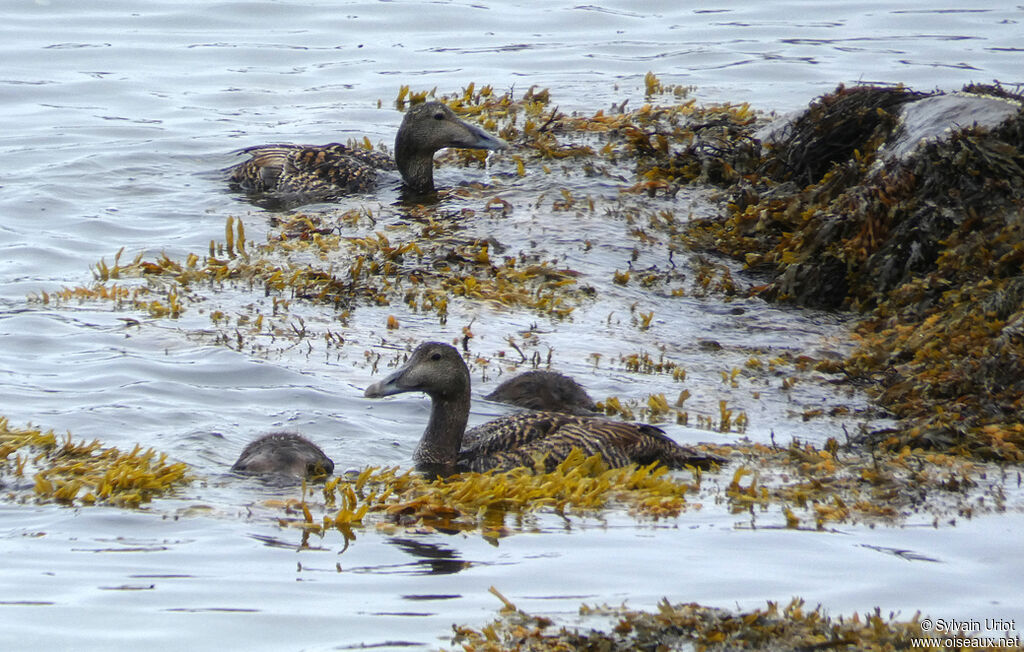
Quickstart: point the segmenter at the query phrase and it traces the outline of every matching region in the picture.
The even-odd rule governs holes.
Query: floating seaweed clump
[[[490,539],[510,534],[509,519],[521,530],[536,511],[583,515],[620,507],[639,518],[673,518],[694,505],[693,496],[725,504],[735,514],[750,514],[752,528],[767,518],[769,527],[782,525],[796,529],[822,529],[834,523],[899,523],[918,516],[930,517],[934,525],[1010,508],[1004,486],[1015,481],[1004,472],[949,454],[906,450],[871,454],[831,441],[823,448],[795,442],[786,447],[751,444],[707,447],[741,465],[728,482],[704,482],[698,470],[688,482],[660,465],[608,469],[598,455],[585,457],[577,450],[552,471],[522,468],[500,473],[467,473],[432,481],[411,472],[368,467],[355,476],[328,479],[324,486],[322,504],[308,496],[274,505],[286,509],[278,523],[321,535],[336,528],[349,540],[356,538],[352,529],[373,524],[378,528],[402,527],[450,532],[478,530]]]
[[[506,535],[506,517],[520,519],[525,515],[542,509],[556,512],[585,514],[605,509],[613,505],[624,506],[637,517],[656,518],[677,516],[689,506],[685,496],[699,489],[701,473],[695,470],[693,483],[681,481],[665,467],[650,465],[609,469],[598,454],[588,457],[576,449],[551,472],[544,472],[542,459],[535,469],[519,468],[499,473],[463,473],[444,479],[429,480],[408,471],[367,467],[354,479],[332,478],[326,482],[323,491],[325,516],[319,520],[315,519],[306,500],[289,502],[283,506],[290,512],[301,512],[301,518],[282,518],[279,523],[318,533],[337,528],[348,538],[353,538],[352,527],[363,524],[368,515],[377,515],[378,526],[428,527],[447,531],[482,530],[487,537]]]
[[[907,450],[869,454],[852,445],[840,446],[831,439],[823,449],[796,441],[785,447],[750,444],[704,447],[740,465],[731,478],[706,480],[696,469],[690,482],[661,466],[607,468],[597,455],[585,458],[577,450],[553,471],[521,468],[501,473],[469,473],[431,481],[406,469],[368,467],[356,475],[329,479],[322,488],[322,503],[303,491],[303,498],[268,502],[269,507],[286,511],[276,518],[282,527],[303,529],[304,538],[338,529],[347,544],[356,538],[356,530],[371,526],[389,532],[399,527],[415,532],[443,532],[478,531],[491,541],[536,525],[533,515],[540,512],[586,516],[612,509],[624,509],[637,518],[676,518],[686,509],[701,506],[694,498],[724,505],[734,514],[749,514],[749,527],[783,527],[818,531],[839,523],[896,524],[928,518],[933,526],[955,524],[957,520],[1019,508],[1008,499],[1005,487],[1021,484],[1020,475],[950,454]]]
[[[473,116],[487,129],[497,131],[505,140],[515,141],[519,176],[526,173],[523,151],[542,163],[566,159],[573,160],[589,174],[603,174],[601,163],[634,162],[639,180],[629,191],[674,194],[680,186],[694,181],[727,184],[754,170],[759,149],[750,134],[758,118],[747,104],[701,106],[693,99],[683,101],[688,89],[676,86],[665,86],[650,72],[645,79],[647,100],[671,92],[679,101],[667,105],[647,104],[628,112],[625,104],[588,115],[570,115],[549,108],[551,100],[549,91],[531,89],[515,102],[509,95],[497,95],[489,85],[478,90],[472,84],[461,92],[434,98],[434,90],[411,93],[404,87],[396,103],[401,105],[409,95],[420,101],[430,97],[444,102],[459,114]],[[602,137],[593,145],[559,139],[565,135]],[[480,160],[480,152],[457,150],[447,155]]]
[[[198,285],[218,284],[261,289],[265,295],[329,305],[344,312],[361,304],[385,305],[400,301],[415,309],[435,312],[444,319],[449,299],[458,297],[510,307],[525,308],[557,318],[568,317],[579,303],[593,295],[594,289],[578,285],[576,272],[526,254],[492,258],[493,245],[485,240],[462,240],[441,236],[450,228],[436,219],[424,227],[424,234],[398,242],[381,230],[361,237],[341,237],[324,216],[301,214],[277,219],[279,230],[269,234],[267,244],[246,243],[242,220],[228,217],[226,243],[211,243],[209,256],[190,254],[181,262],[162,255],[147,261],[140,255],[128,264],[120,265],[120,251],[111,268],[102,261],[95,267],[96,283],[90,287],[68,288],[31,297],[38,302],[109,301],[118,309],[144,309],[153,317],[179,317],[190,303],[205,300],[194,291]],[[145,285],[128,286],[131,278],[144,279]]]
[[[124,507],[136,507],[189,482],[188,469],[184,463],[170,462],[165,454],[136,446],[129,453],[110,447],[104,447],[98,442],[74,442],[69,434],[64,440],[59,440],[52,431],[43,432],[37,429],[12,429],[6,418],[0,416],[0,477],[7,476],[13,480],[13,491],[6,492],[10,499],[25,499],[19,489],[28,490],[30,485],[37,501],[79,505],[106,504]],[[33,483],[29,485],[28,476],[32,477]]]
[[[752,527],[756,527],[763,514],[793,529],[823,529],[833,523],[902,523],[914,517],[930,517],[934,526],[986,513],[999,513],[1010,507],[1004,486],[1019,487],[1020,477],[955,455],[904,448],[899,451],[865,452],[852,445],[840,446],[832,439],[822,448],[796,441],[785,447],[748,444],[715,447],[714,452],[727,456],[739,465],[728,484],[720,488],[718,496],[736,514],[750,514]]]
[[[1024,302],[1024,114],[1021,97],[990,87],[970,87],[971,94],[944,100],[995,113],[988,126],[957,126],[895,155],[893,143],[905,138],[907,115],[942,96],[923,96],[900,88],[842,88],[822,99],[763,151],[762,172],[734,185],[729,213],[723,220],[695,220],[680,239],[742,259],[750,269],[767,277],[767,283],[754,289],[763,297],[825,308],[849,308],[868,313],[857,328],[859,347],[842,368],[851,377],[872,382],[878,402],[902,420],[900,428],[875,436],[872,441],[898,450],[905,445],[937,447],[987,459],[1024,461]]]
[[[696,603],[672,604],[665,598],[653,612],[606,606],[580,606],[580,618],[614,619],[615,625],[608,630],[563,627],[556,629],[551,619],[525,613],[492,587],[490,591],[505,603],[499,618],[478,629],[454,624],[451,643],[468,652],[482,652],[514,650],[548,651],[575,650],[601,650],[612,652],[635,650],[735,650],[740,649],[781,650],[853,649],[879,652],[915,648],[941,650],[942,639],[929,639],[920,624],[920,613],[902,622],[893,612],[886,616],[877,608],[863,614],[834,618],[828,615],[820,605],[810,610],[802,598],[794,598],[785,606],[769,601],[766,607],[743,612],[703,606]],[[949,637],[951,647],[970,646],[971,638]],[[1013,637],[1007,637],[1006,642],[1011,649],[1021,649]]]

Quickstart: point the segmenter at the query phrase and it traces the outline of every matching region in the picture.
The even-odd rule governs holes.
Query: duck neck
[[[455,472],[463,437],[468,419],[470,404],[470,393],[467,387],[465,392],[447,396],[433,396],[431,414],[427,427],[413,456],[417,470],[429,476],[446,476]]]
[[[400,146],[396,148],[395,156],[396,164],[406,186],[417,192],[425,193],[434,192],[433,171],[433,153],[412,150],[408,147]]]

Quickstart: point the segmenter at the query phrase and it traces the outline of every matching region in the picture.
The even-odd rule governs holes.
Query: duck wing
[[[320,146],[283,144],[249,147],[239,152],[249,154],[250,158],[228,169],[230,181],[240,189],[251,193],[272,192],[288,194],[329,195],[368,191],[375,185],[377,169],[395,169],[395,164],[389,156],[381,152],[350,147],[337,143]]]
[[[529,413],[500,418],[467,432],[470,444],[460,452],[459,470],[483,471],[492,469],[505,470],[521,466],[533,467],[536,457],[543,457],[548,472],[566,458],[574,447],[588,456],[600,452],[604,461],[612,468],[656,462],[675,468],[694,466],[704,468],[725,462],[723,458],[677,444],[659,428],[645,424],[610,421],[605,419],[553,413]]]
[[[565,414],[550,412],[528,412],[503,416],[466,431],[464,435],[460,456],[483,457],[503,451],[514,450],[535,441],[549,437],[565,424],[571,417]]]

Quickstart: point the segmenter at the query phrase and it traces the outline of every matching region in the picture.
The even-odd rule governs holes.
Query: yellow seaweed
[[[55,501],[70,504],[92,504],[98,502],[119,506],[134,507],[167,493],[190,481],[186,464],[169,462],[166,455],[137,445],[129,453],[110,447],[103,447],[99,441],[75,442],[69,434],[60,442],[52,431],[44,432],[31,428],[12,428],[5,417],[0,417],[0,448],[7,453],[0,465],[0,477],[8,472],[17,477],[24,475],[27,466],[31,466],[34,480],[33,490],[36,500],[43,502]],[[10,456],[16,450],[35,453],[30,459],[18,453],[12,468]]]

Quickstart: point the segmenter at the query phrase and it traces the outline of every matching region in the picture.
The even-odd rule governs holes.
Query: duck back
[[[707,467],[723,461],[720,457],[677,444],[659,428],[645,424],[611,421],[606,419],[547,412],[535,412],[501,417],[466,432],[464,447],[460,453],[457,467],[459,471],[506,470],[521,466],[533,467],[537,459],[543,458],[546,471],[552,471],[575,447],[587,456],[600,453],[607,466],[615,468],[635,464],[658,462],[674,468],[689,466]]]
[[[270,193],[286,195],[300,195],[326,199],[350,193],[366,192],[374,188],[379,170],[394,170],[395,162],[385,153],[359,148],[352,148],[337,142],[321,146],[313,146],[282,144],[250,147],[239,152],[249,154],[250,158],[228,169],[230,182],[237,188],[248,193]]]

